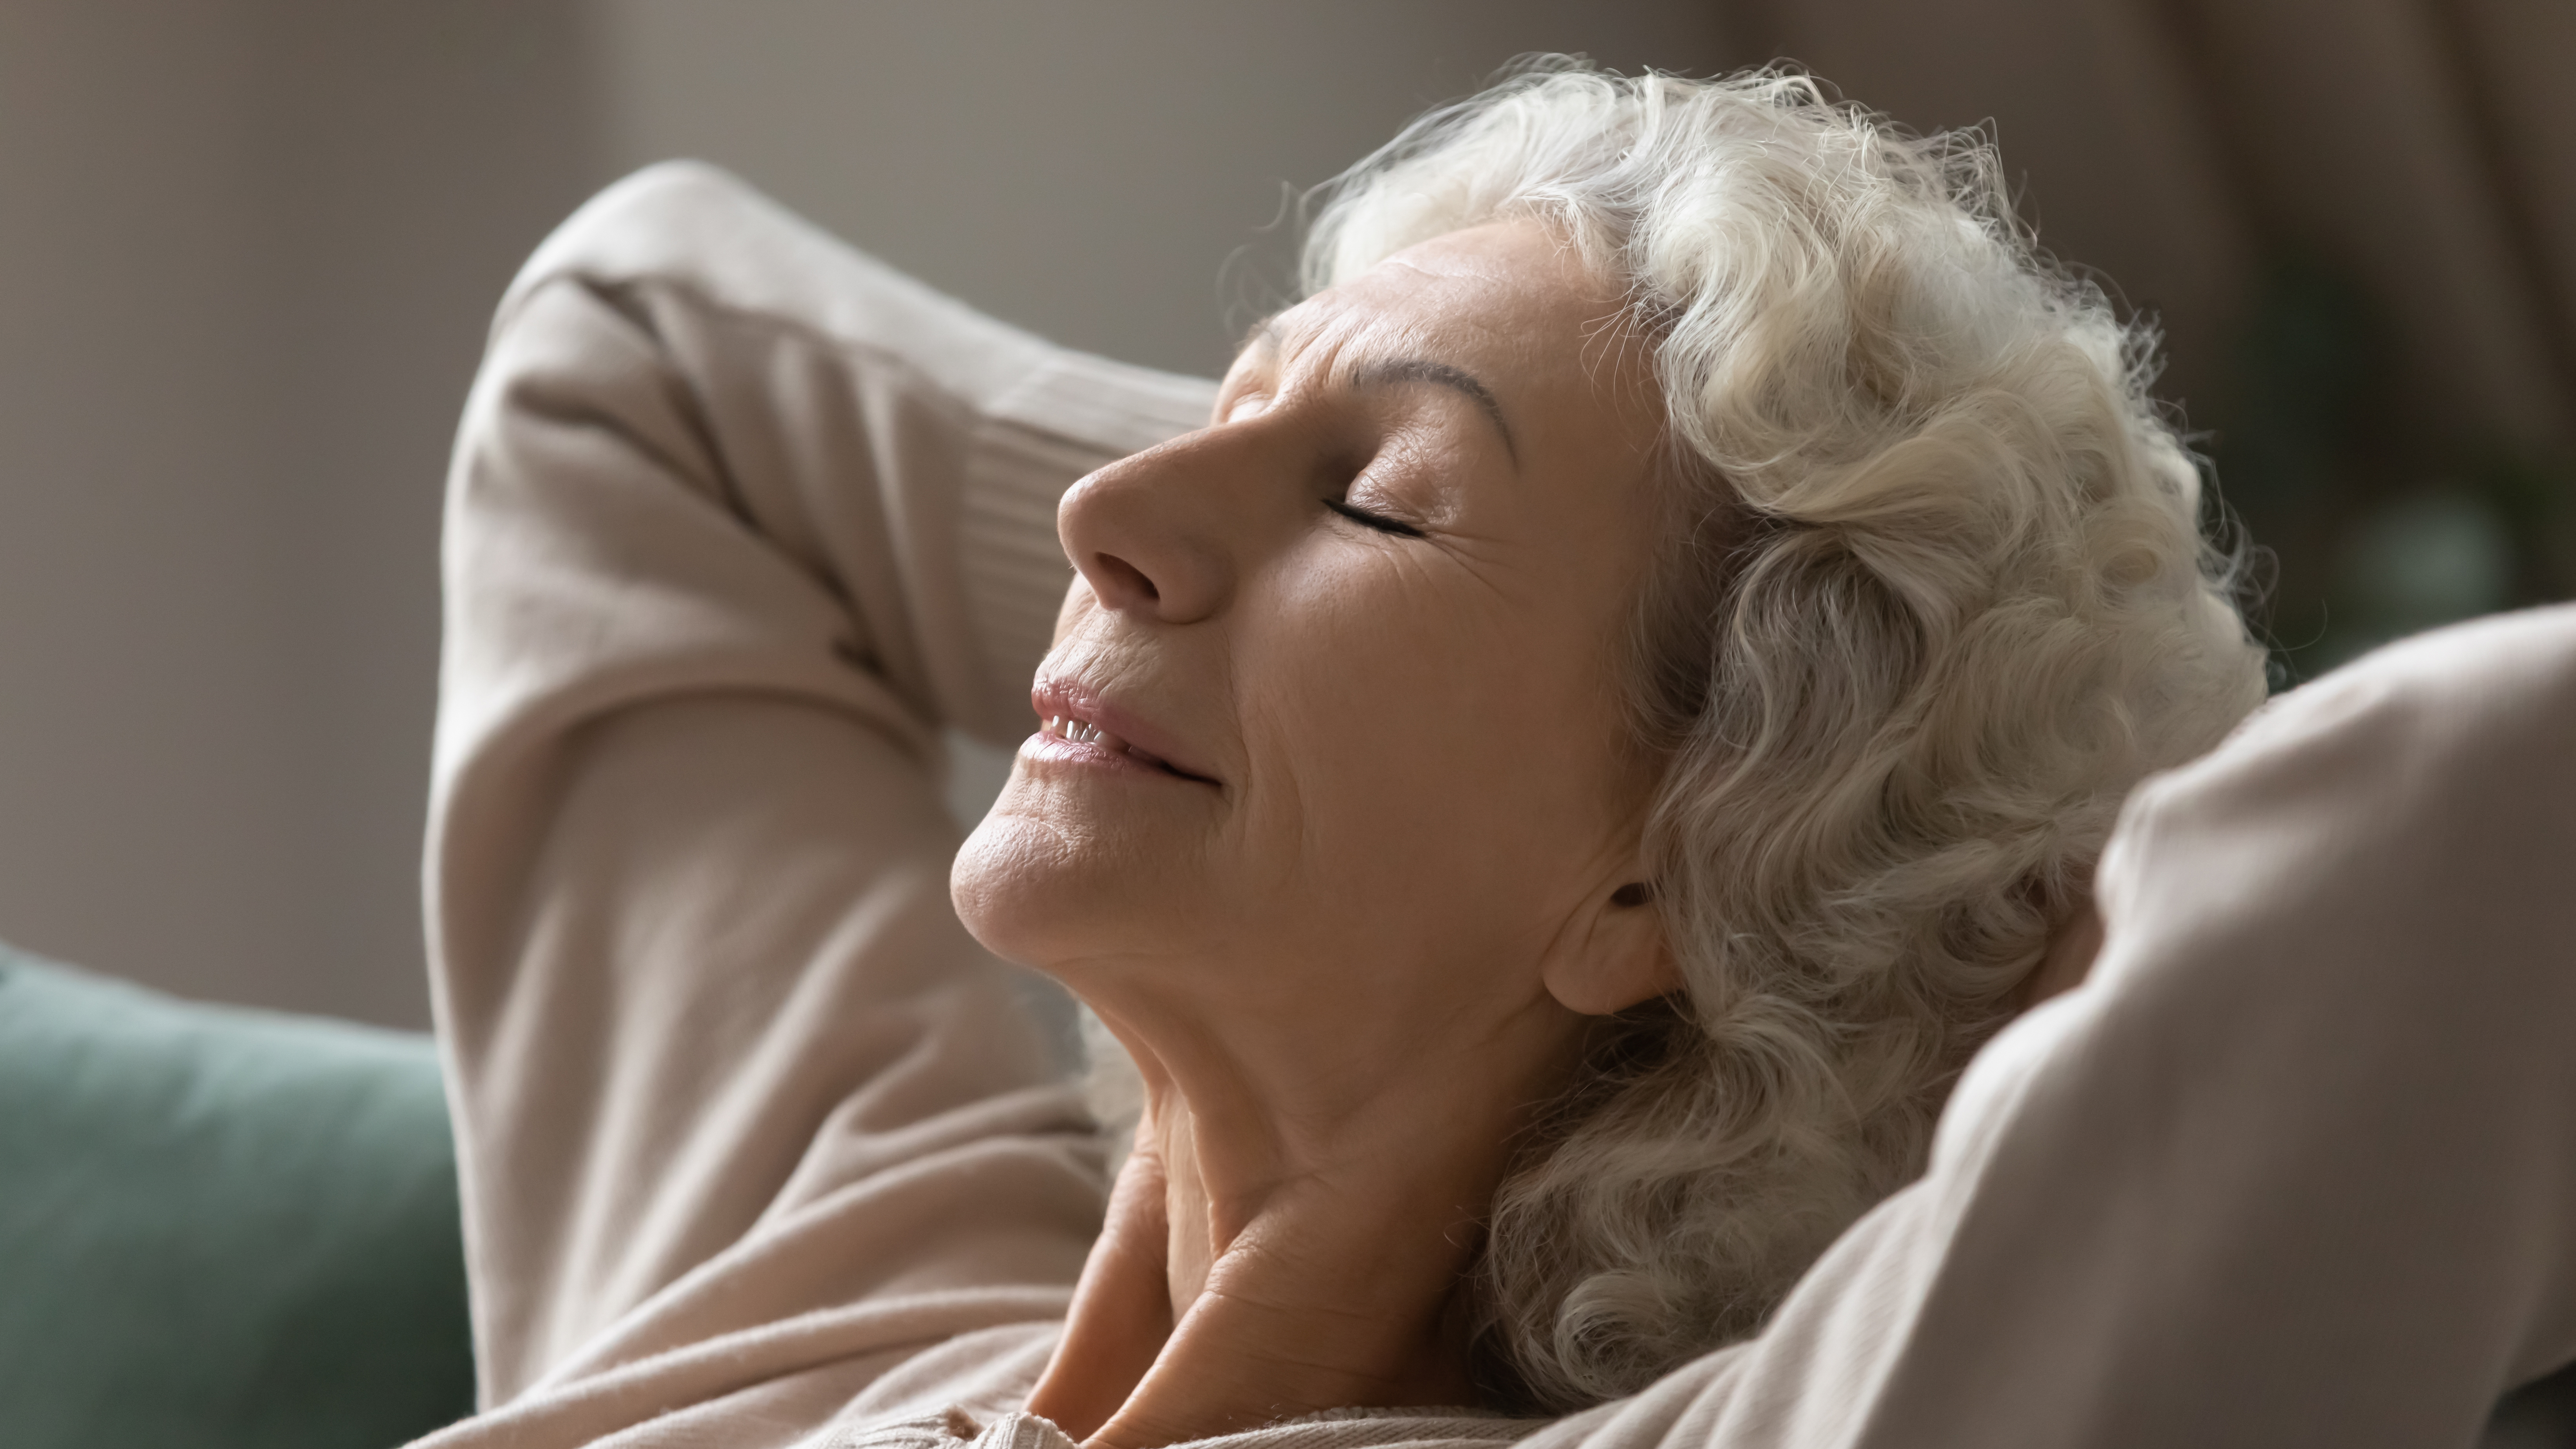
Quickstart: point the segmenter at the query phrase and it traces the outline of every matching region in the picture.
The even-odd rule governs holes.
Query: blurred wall
[[[425,1021],[413,885],[436,639],[435,539],[441,459],[492,297],[553,218],[605,172],[583,32],[572,12],[475,0],[420,7],[293,0],[18,0],[0,9],[0,935],[29,948],[197,995],[408,1022]]]
[[[1071,343],[1173,368],[1214,368],[1244,315],[1219,297],[1220,270],[1278,214],[1282,183],[1313,184],[1521,50],[1581,49],[1615,65],[1707,70],[1730,63],[1715,7],[1685,0],[1467,0],[1045,4],[455,0],[15,0],[0,9],[0,938],[196,996],[425,1023],[415,879],[436,649],[435,531],[444,454],[490,307],[521,256],[591,189],[648,160],[690,154],[729,165],[860,244],[997,313]]]
[[[1431,104],[1470,92],[1515,53],[1577,50],[1613,66],[1705,70],[1729,64],[1716,6],[1696,0],[1311,0],[1291,5],[1175,0],[1074,4],[981,0],[899,5],[790,0],[719,6],[696,0],[608,0],[595,6],[612,150],[620,164],[688,154],[728,165],[806,214],[919,277],[1068,344],[1174,370],[1216,369],[1230,356],[1256,276],[1220,292],[1220,269],[1242,247],[1253,272],[1279,279],[1282,187],[1316,184],[1358,159]]]
[[[0,7],[0,931],[118,965],[149,961],[182,980],[214,960],[247,967],[303,936],[277,866],[298,853],[305,823],[278,803],[292,785],[295,721],[280,692],[292,677],[265,453],[268,429],[260,360],[270,351],[254,90],[261,56],[246,14],[217,5],[170,4],[122,17],[65,2]]]

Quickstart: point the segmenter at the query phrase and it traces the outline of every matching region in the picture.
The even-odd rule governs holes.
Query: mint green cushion
[[[453,1156],[437,1061],[429,1038],[313,1019],[194,1004],[0,950],[0,1443],[18,1449],[136,1444],[165,1449],[384,1449],[471,1412],[473,1387]]]

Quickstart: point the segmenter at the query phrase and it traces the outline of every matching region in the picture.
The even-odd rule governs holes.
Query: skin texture
[[[1040,715],[1079,712],[1169,765],[1034,735],[994,809],[960,852],[952,885],[962,919],[996,953],[1052,973],[1093,1007],[1137,1058],[1147,1109],[1061,1345],[1030,1406],[1099,1446],[1154,1446],[1335,1406],[1472,1402],[1452,1296],[1518,1129],[1568,1078],[1590,1021],[1678,984],[1654,914],[1631,893],[1653,763],[1636,756],[1613,673],[1653,519],[1661,401],[1611,291],[1539,225],[1516,221],[1440,237],[1271,320],[1234,366],[1209,427],[1090,475],[1063,499],[1059,534],[1078,571],[1038,681]]]
[[[2016,1008],[2027,1009],[2079,985],[2087,978],[2104,942],[2104,928],[2096,908],[2088,902],[2054,932],[2048,949],[2040,963],[2022,983],[2016,996]]]

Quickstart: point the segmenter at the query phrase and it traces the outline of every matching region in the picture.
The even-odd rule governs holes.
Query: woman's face
[[[1612,898],[1639,875],[1638,837],[1650,768],[1630,746],[1618,675],[1624,630],[1647,557],[1661,402],[1615,297],[1539,225],[1507,222],[1441,237],[1275,317],[1231,368],[1209,427],[1095,472],[1062,499],[1059,536],[1078,571],[1032,697],[1044,726],[1023,745],[1006,789],[958,858],[953,887],[962,918],[998,954],[1056,973],[1125,1034],[1282,1054],[1279,1066],[1325,1071],[1341,1053],[1404,1051],[1500,1030],[1535,1013],[1616,1010],[1667,985],[1648,912]]]

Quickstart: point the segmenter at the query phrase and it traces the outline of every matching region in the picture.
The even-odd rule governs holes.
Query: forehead
[[[1666,423],[1649,346],[1642,346],[1622,297],[1555,233],[1535,221],[1510,221],[1450,234],[1397,253],[1363,274],[1303,302],[1256,328],[1235,368],[1230,388],[1356,397],[1358,384],[1390,367],[1430,364],[1471,377],[1516,445],[1515,460],[1546,470],[1563,467],[1589,473],[1650,467]]]
[[[1450,233],[1396,253],[1361,275],[1328,289],[1256,326],[1245,343],[1244,358],[1264,364],[1316,349],[1336,354],[1353,347],[1436,349],[1448,360],[1527,365],[1552,360],[1578,365],[1586,341],[1617,329],[1622,309],[1615,293],[1583,263],[1575,250],[1537,222],[1513,220]]]

